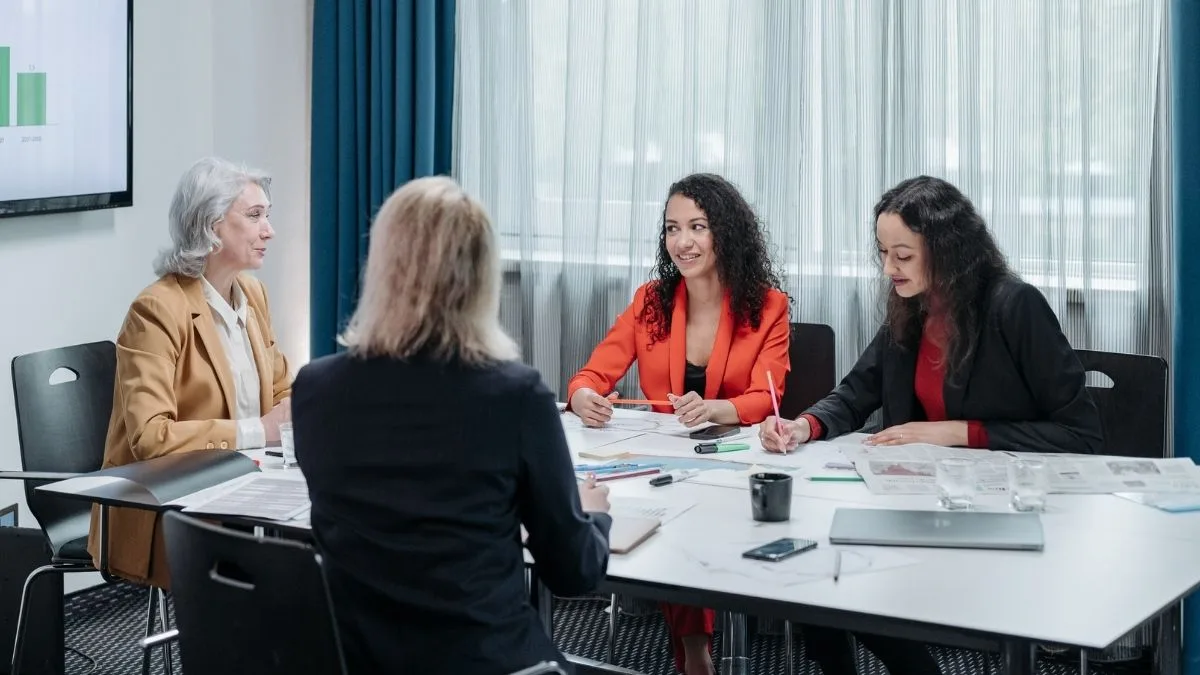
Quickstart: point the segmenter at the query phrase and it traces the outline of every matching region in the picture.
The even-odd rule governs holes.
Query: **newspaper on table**
[[[1007,492],[1007,465],[1014,459],[1040,459],[1046,462],[1049,493],[1101,494],[1123,492],[1200,492],[1200,469],[1188,458],[1171,458],[1163,459],[1044,453],[1021,453],[962,448],[951,448],[922,444],[878,448],[844,448],[844,452],[853,463],[870,491],[876,494],[936,494],[936,461],[945,458],[967,458],[975,460],[977,491],[981,494],[1002,494]]]

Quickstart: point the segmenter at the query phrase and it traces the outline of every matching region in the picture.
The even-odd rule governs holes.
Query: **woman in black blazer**
[[[881,446],[921,443],[1018,451],[1100,453],[1104,446],[1098,411],[1085,387],[1085,372],[1042,293],[1012,273],[989,231],[970,201],[953,184],[922,175],[902,182],[884,194],[874,209],[879,260],[891,288],[886,295],[886,320],[852,370],[833,391],[794,420],[767,419],[759,433],[765,450],[777,452],[811,440],[832,438],[859,430],[874,412],[881,409],[881,430],[867,437],[866,444]],[[893,675],[935,675],[939,668],[922,644],[862,634],[858,638],[882,660]],[[806,627],[808,652],[827,675],[855,673],[853,655],[842,632]]]
[[[558,595],[579,595],[595,589],[607,570],[609,520],[606,488],[589,481],[578,486],[554,398],[535,370],[518,362],[517,348],[500,328],[498,318],[500,274],[493,231],[483,208],[446,177],[410,181],[387,200],[374,220],[361,300],[343,338],[349,351],[312,361],[295,378],[292,407],[296,455],[310,488],[312,529],[324,559],[349,672],[502,675],[548,660],[566,663],[540,624],[526,591],[521,526],[528,531],[527,547],[536,560],[540,578]]]

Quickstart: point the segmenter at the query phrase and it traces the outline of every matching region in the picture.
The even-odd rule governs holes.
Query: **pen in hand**
[[[782,454],[787,454],[787,440],[784,436],[784,430],[780,413],[777,392],[771,371],[767,368],[767,378],[770,391],[770,395],[776,422],[776,432],[780,437],[782,444]]]

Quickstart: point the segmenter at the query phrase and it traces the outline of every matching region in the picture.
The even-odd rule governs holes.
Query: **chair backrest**
[[[1086,372],[1104,374],[1112,383],[1112,387],[1089,385],[1088,389],[1099,410],[1105,441],[1105,454],[1136,457],[1163,457],[1166,453],[1167,405],[1168,374],[1166,361],[1160,357],[1081,350],[1075,350]]]
[[[784,395],[780,403],[780,414],[786,418],[795,418],[807,408],[828,394],[836,384],[836,352],[834,331],[830,326],[821,324],[791,323],[791,340],[789,350],[791,368],[786,380]]]
[[[307,672],[333,675],[346,672],[321,556],[309,546],[290,540],[260,537],[219,527],[171,510],[164,518],[164,531],[184,671],[190,675],[222,675],[233,672],[256,673],[262,675]]]
[[[116,360],[114,343],[105,341],[59,348],[13,357],[11,366],[22,469],[29,471],[90,473],[101,468],[108,425],[112,407]],[[87,535],[90,507],[88,503],[35,492],[45,481],[24,481],[27,504],[55,550],[64,543]]]

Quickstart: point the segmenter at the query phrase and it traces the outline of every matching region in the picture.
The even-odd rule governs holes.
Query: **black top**
[[[1014,277],[1004,277],[994,282],[984,295],[981,330],[972,355],[961,371],[945,380],[944,393],[947,420],[978,420],[984,423],[990,448],[1017,451],[1103,453],[1103,433],[1097,408],[1085,386],[1085,371],[1040,290]],[[828,439],[861,429],[871,414],[882,407],[881,428],[926,419],[913,389],[918,349],[896,344],[887,325],[882,326],[851,371],[832,392],[806,411],[819,419]]]
[[[685,362],[684,389],[684,393],[691,392],[695,392],[702,398],[704,397],[706,385],[706,366],[699,366],[695,365],[690,362]]]
[[[332,597],[350,673],[497,674],[513,672],[546,660],[565,661],[540,625],[526,592],[520,525],[524,524],[541,579],[558,595],[579,595],[593,590],[606,574],[610,517],[582,512],[571,460],[553,397],[535,370],[514,362],[482,368],[384,359],[363,360],[340,353],[314,361],[299,372],[294,385],[292,407],[297,458],[309,483],[312,531],[326,561]]]

